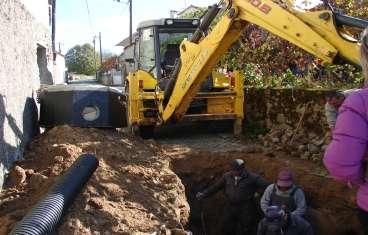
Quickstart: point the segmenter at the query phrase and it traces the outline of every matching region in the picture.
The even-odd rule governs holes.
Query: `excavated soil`
[[[344,185],[333,181],[321,166],[310,161],[293,158],[282,152],[262,153],[262,147],[246,140],[235,139],[228,134],[198,131],[201,126],[185,126],[181,129],[170,129],[170,135],[164,132],[154,141],[146,141],[128,136],[122,133],[110,130],[83,129],[64,126],[55,128],[41,136],[32,143],[24,161],[18,163],[11,173],[5,189],[0,196],[0,234],[7,234],[11,229],[42,196],[58,175],[65,171],[81,153],[95,153],[100,161],[100,166],[63,219],[56,234],[185,234],[182,228],[192,231],[195,235],[204,234],[209,235],[218,234],[224,202],[224,195],[220,193],[199,203],[193,196],[216,181],[228,168],[228,164],[232,159],[241,158],[245,160],[248,169],[258,173],[270,181],[274,180],[280,169],[289,168],[294,171],[297,184],[305,190],[310,208],[308,218],[313,224],[317,235],[358,235],[361,230],[355,214],[355,193]]]
[[[130,234],[151,233],[162,230],[181,228],[187,221],[189,208],[184,193],[184,188],[180,180],[169,168],[169,159],[165,157],[160,148],[153,141],[145,141],[127,136],[112,130],[106,130],[71,128],[67,126],[55,128],[44,134],[32,143],[24,161],[18,163],[11,173],[5,189],[0,196],[0,234],[7,234],[13,227],[38,200],[42,197],[54,180],[68,168],[81,153],[93,153],[99,158],[98,168],[63,220],[56,234]]]

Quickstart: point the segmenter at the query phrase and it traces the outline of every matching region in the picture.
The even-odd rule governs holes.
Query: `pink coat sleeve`
[[[333,133],[333,139],[327,149],[323,160],[326,167],[334,178],[341,181],[348,182],[348,181],[359,184],[364,180],[364,159],[366,154],[366,150],[368,138],[367,110],[368,96],[368,89],[364,89],[349,96],[340,108],[334,132]]]

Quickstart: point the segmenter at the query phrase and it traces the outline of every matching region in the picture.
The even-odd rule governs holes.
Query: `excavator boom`
[[[277,4],[270,0],[233,0],[228,2],[225,13],[209,34],[201,38],[201,40],[190,41],[186,40],[181,43],[180,48],[180,58],[181,62],[175,75],[173,87],[169,93],[165,94],[168,101],[164,103],[165,106],[162,112],[162,118],[164,122],[170,120],[180,120],[186,112],[191,102],[199,90],[201,83],[205,80],[217,63],[220,58],[239,37],[248,23],[255,24],[280,37],[292,43],[328,63],[333,63],[338,56],[346,59],[355,64],[359,64],[358,45],[357,41],[352,38],[350,40],[344,37],[338,32],[333,12],[329,11],[309,12],[303,12],[285,8]]]

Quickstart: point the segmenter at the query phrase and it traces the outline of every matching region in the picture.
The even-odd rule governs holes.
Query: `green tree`
[[[69,50],[65,56],[66,64],[67,67],[69,72],[73,72],[79,74],[92,75],[96,73],[96,69],[100,67],[100,57],[98,53],[97,52],[95,57],[94,57],[94,53],[93,46],[89,44],[85,44],[81,46],[77,45],[70,49]],[[96,57],[96,68],[95,67],[95,59]]]

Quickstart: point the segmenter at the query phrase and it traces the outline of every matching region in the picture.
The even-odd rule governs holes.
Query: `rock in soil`
[[[19,186],[24,183],[25,183],[27,175],[26,176],[26,172],[22,167],[18,166],[15,166],[11,172],[10,171],[9,178],[9,184],[12,186]]]

